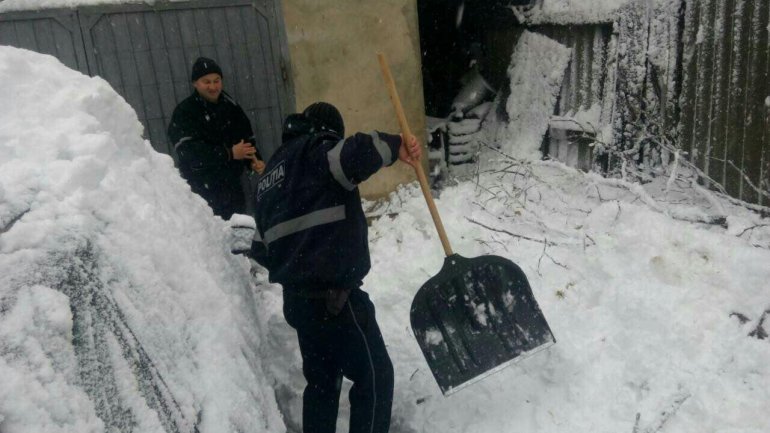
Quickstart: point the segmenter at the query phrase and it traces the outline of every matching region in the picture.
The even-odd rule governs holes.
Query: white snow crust
[[[108,414],[116,422],[135,423],[139,432],[165,432],[163,423],[173,422],[185,432],[196,424],[201,432],[284,431],[269,380],[262,370],[261,350],[266,331],[246,260],[229,254],[230,230],[182,180],[169,157],[155,152],[141,137],[142,128],[133,109],[104,81],[68,69],[53,57],[9,47],[0,47],[0,77],[8,103],[0,104],[0,406],[0,432],[90,432],[114,431],[103,420]],[[159,411],[158,399],[168,404],[168,415]]]

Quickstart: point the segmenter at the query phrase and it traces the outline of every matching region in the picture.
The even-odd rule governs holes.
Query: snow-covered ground
[[[230,255],[229,225],[217,219],[178,176],[169,157],[157,154],[140,137],[141,127],[129,106],[103,81],[72,72],[50,57],[0,46],[0,80],[10,103],[0,104],[0,430],[4,432],[101,432],[116,426],[142,432],[168,431],[171,424],[186,432],[196,422],[200,432],[297,431],[303,382],[296,339],[282,317],[280,290],[259,267],[251,276],[246,258]],[[410,331],[410,301],[420,286],[440,269],[444,254],[417,186],[405,186],[392,195],[389,207],[369,230],[373,268],[364,285],[371,295],[397,372],[392,432],[426,433],[591,432],[694,432],[767,433],[770,429],[770,340],[760,338],[770,327],[759,323],[770,308],[770,221],[699,189],[679,177],[641,185],[579,172],[555,162],[517,162],[493,152],[478,177],[445,189],[437,202],[454,251],[468,257],[495,253],[521,265],[558,342],[553,347],[446,398],[442,396]],[[346,431],[346,382],[338,431]]]
[[[727,228],[679,221],[669,215],[701,215],[700,199],[691,200],[698,208],[680,203],[663,214],[644,203],[635,185],[615,183],[553,163],[543,162],[516,166],[482,175],[478,182],[465,182],[443,192],[438,204],[455,251],[468,257],[491,253],[511,259],[523,268],[558,341],[552,348],[448,398],[442,398],[405,323],[411,298],[421,283],[440,269],[443,254],[421,197],[404,189],[402,211],[396,218],[377,221],[372,228],[374,268],[366,283],[373,296],[397,370],[396,422],[418,432],[691,432],[695,431],[770,432],[770,341],[749,337],[770,305],[770,233],[760,220],[741,209],[727,207]],[[668,195],[673,203],[689,198],[674,191],[688,188],[674,183]]]

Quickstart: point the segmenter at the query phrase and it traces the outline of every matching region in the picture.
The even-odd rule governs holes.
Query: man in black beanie
[[[265,164],[255,146],[256,142],[249,120],[242,109],[222,88],[222,69],[213,59],[201,57],[193,63],[191,76],[194,92],[175,107],[168,130],[168,136],[177,155],[180,173],[189,183],[193,191],[205,199],[216,215],[228,220],[234,213],[245,213],[245,197],[241,182],[241,176],[245,168],[261,174]]]
[[[283,311],[286,321],[296,330],[303,362],[303,372],[307,382],[303,397],[303,433],[335,433],[342,376],[354,381],[349,395],[351,407],[350,433],[385,433],[389,430],[394,382],[393,367],[376,320],[374,306],[362,286],[362,281],[370,269],[367,226],[357,185],[385,166],[389,166],[399,159],[411,165],[420,163],[421,148],[414,136],[406,137],[379,132],[358,133],[344,140],[344,123],[338,110],[329,103],[319,102],[308,106],[302,114],[291,114],[284,123],[283,144],[271,158],[259,183],[255,197],[257,229],[251,255],[269,270],[269,280],[283,285]]]

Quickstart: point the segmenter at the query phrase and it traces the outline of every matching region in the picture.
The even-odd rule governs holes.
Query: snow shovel
[[[414,168],[446,255],[442,269],[419,289],[411,305],[410,320],[413,332],[442,393],[447,396],[468,385],[482,379],[555,343],[555,339],[538,305],[525,275],[519,266],[502,257],[490,256],[467,258],[453,253],[431,194],[423,168],[417,163]],[[378,58],[402,132],[406,136],[411,135],[390,70],[384,55],[380,53]]]

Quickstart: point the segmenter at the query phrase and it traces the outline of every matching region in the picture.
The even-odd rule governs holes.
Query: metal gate
[[[279,0],[203,0],[192,2],[158,2],[152,5],[141,4],[83,7],[73,10],[55,10],[0,14],[0,44],[12,45],[54,55],[69,67],[105,79],[135,110],[145,129],[145,136],[157,151],[175,156],[166,136],[166,129],[175,105],[191,93],[190,66],[199,55],[216,59],[223,70],[225,90],[243,107],[254,127],[260,151],[268,158],[280,144],[282,118],[293,109],[293,91],[288,72],[288,51]]]
[[[81,72],[85,74],[89,73],[84,47],[80,35],[80,29],[76,10],[44,10],[33,12],[20,12],[0,14],[0,45],[7,45],[51,55],[58,58],[61,62],[70,68]]]

